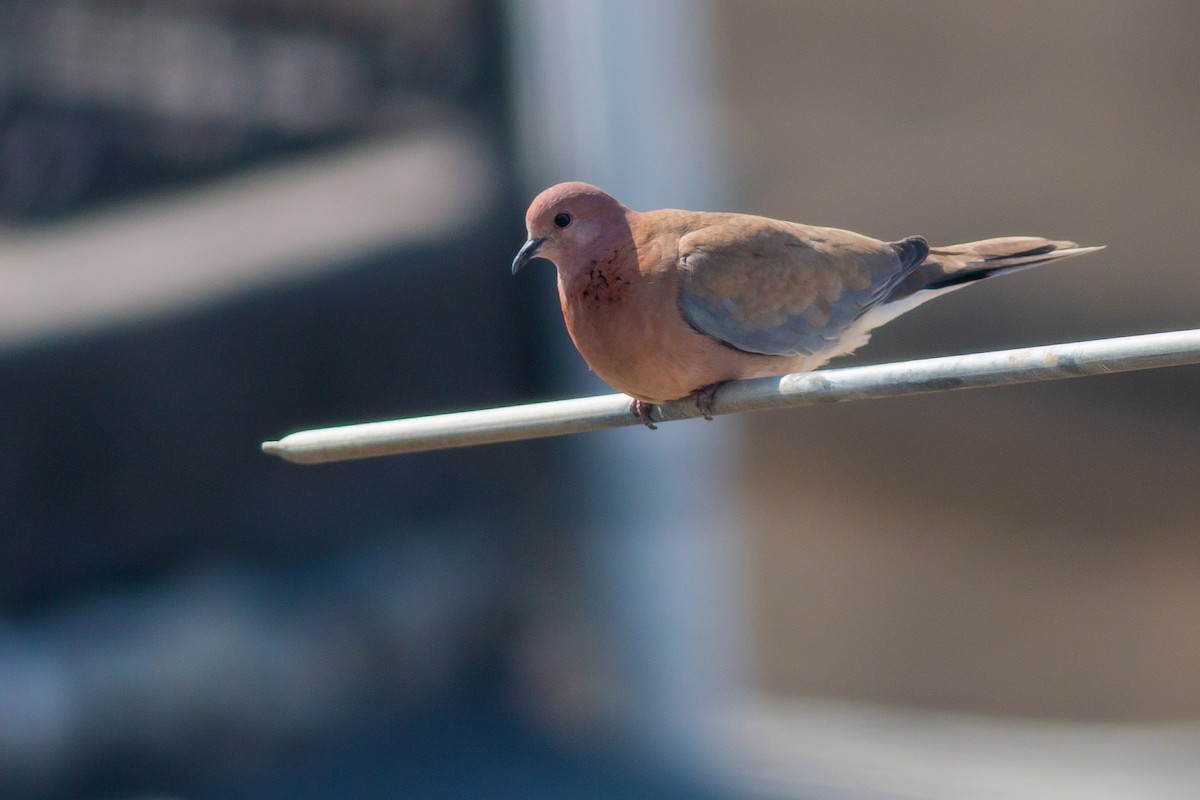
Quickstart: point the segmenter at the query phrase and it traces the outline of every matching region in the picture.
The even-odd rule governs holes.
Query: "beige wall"
[[[956,708],[1083,718],[1180,718],[1200,716],[1200,368],[1183,369],[766,414],[751,419],[742,472],[752,565],[759,682],[764,688]],[[855,229],[887,239],[920,233],[938,244],[1022,232],[1110,246],[1106,252],[977,286],[933,303],[886,328],[855,360],[875,361],[1200,326],[1200,48],[1200,3],[1076,0],[1060,2],[751,2],[719,2],[724,123],[741,210]]]

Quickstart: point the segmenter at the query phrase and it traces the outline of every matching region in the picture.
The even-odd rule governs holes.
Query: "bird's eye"
[[[560,228],[564,228],[570,225],[572,218],[570,214],[565,212],[559,212],[554,218],[554,224]]]

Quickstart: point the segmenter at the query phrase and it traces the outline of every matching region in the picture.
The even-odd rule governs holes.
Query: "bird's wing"
[[[743,351],[772,355],[809,355],[828,350],[860,315],[883,300],[928,254],[928,247],[919,236],[890,244],[847,231],[789,223],[760,217],[731,215],[685,234],[680,241],[680,309],[685,319],[695,329]]]

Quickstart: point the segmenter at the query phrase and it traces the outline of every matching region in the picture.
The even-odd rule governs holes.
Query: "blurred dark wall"
[[[530,393],[540,368],[530,345],[532,326],[503,267],[515,221],[493,209],[486,217],[467,219],[452,239],[397,246],[326,268],[325,275],[79,336],[58,336],[0,353],[6,447],[0,458],[7,485],[0,600],[16,604],[85,590],[90,580],[140,576],[204,552],[241,557],[253,551],[289,555],[329,542],[331,529],[379,529],[379,520],[399,512],[446,513],[444,486],[455,484],[485,507],[520,490],[483,465],[503,454],[430,456],[401,461],[297,471],[260,456],[258,442],[298,427],[505,401]],[[13,220],[82,213],[98,204],[212,181],[252,164],[292,160],[364,137],[422,131],[456,117],[461,125],[486,132],[497,155],[507,142],[497,9],[442,2],[411,4],[427,37],[412,40],[417,19],[337,12],[322,4],[262,4],[249,8],[201,3],[64,2],[11,3],[4,91],[7,111],[0,132],[0,183],[13,192],[2,211]],[[51,172],[83,172],[71,195],[53,194],[43,172],[24,187],[16,173],[40,166]],[[265,111],[276,95],[293,103],[291,118]],[[183,140],[214,148],[190,159]],[[61,149],[67,140],[81,142],[87,153]],[[45,134],[26,138],[29,124]]]
[[[486,254],[505,252],[511,236],[494,224],[452,243],[374,256],[321,280],[256,294],[193,312],[0,354],[0,394],[3,398],[1,471],[7,489],[0,503],[6,534],[0,541],[0,599],[10,610],[75,596],[114,581],[143,580],[202,558],[299,561],[391,534],[405,520],[481,516],[497,506],[524,509],[537,486],[521,480],[514,463],[537,458],[537,448],[500,448],[484,454],[449,453],[304,470],[261,455],[259,442],[302,427],[512,401],[531,392],[532,372],[520,350],[529,334],[505,271],[486,261]]]
[[[0,0],[5,25],[0,28],[0,214],[12,219],[43,219],[83,210],[99,201],[136,196],[139,192],[195,184],[265,161],[277,161],[368,135],[415,129],[451,117],[490,123],[493,136],[501,137],[506,104],[501,72],[502,24],[497,4],[439,0],[404,0],[395,3],[274,0],[245,3],[210,0]]]
[[[408,758],[438,708],[454,707],[435,736],[450,737],[479,719],[474,758],[502,762],[526,753],[507,774],[516,797],[545,761],[580,782],[589,762],[564,756],[523,726],[504,693],[513,640],[533,576],[557,569],[563,516],[554,481],[561,449],[544,442],[305,469],[263,456],[259,443],[301,428],[509,403],[545,392],[547,368],[537,343],[530,282],[513,282],[506,267],[521,238],[520,206],[510,160],[502,10],[497,4],[438,1],[389,4],[0,1],[0,213],[3,223],[53,239],[58,226],[104,209],[137,207],[268,164],[285,169],[354,143],[465,131],[487,157],[487,207],[463,212],[442,234],[384,246],[248,291],[90,329],[56,332],[0,350],[0,795],[15,798],[111,797],[159,793],[183,796],[373,796],[380,786],[443,787],[482,778],[471,764]],[[220,259],[223,244],[215,233],[206,246]]]

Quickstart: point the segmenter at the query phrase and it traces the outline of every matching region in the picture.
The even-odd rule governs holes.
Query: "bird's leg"
[[[692,393],[691,397],[697,409],[704,418],[709,421],[713,421],[712,410],[712,404],[716,389],[722,384],[719,382],[704,386],[696,390]]]
[[[633,399],[630,403],[629,408],[630,412],[637,416],[643,425],[652,430],[657,430],[657,426],[653,422],[650,415],[650,410],[653,406],[649,403],[638,399]]]

